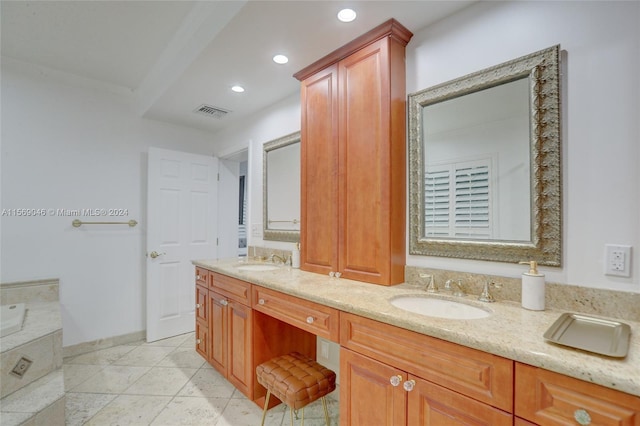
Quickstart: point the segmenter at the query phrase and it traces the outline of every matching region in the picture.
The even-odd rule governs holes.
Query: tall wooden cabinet
[[[301,193],[301,269],[319,273],[340,272],[344,278],[386,285],[404,282],[405,246],[406,97],[405,80],[405,47],[413,34],[396,21],[391,19],[294,75],[301,81]]]

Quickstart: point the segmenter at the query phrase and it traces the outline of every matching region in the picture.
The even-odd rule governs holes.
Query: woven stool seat
[[[297,410],[320,398],[334,391],[336,387],[336,373],[313,360],[296,352],[274,358],[257,366],[256,371],[258,382],[266,388],[268,392],[265,404],[265,413],[267,408],[269,394],[275,395],[292,410]],[[326,406],[323,398],[323,404],[326,412]]]

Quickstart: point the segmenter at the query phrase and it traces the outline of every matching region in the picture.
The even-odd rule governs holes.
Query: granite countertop
[[[395,307],[389,301],[392,297],[406,295],[428,295],[422,289],[407,283],[388,287],[322,275],[284,267],[275,270],[256,272],[238,270],[238,260],[223,260],[219,261],[199,260],[192,263],[197,266],[344,311],[486,352],[635,395],[640,397],[640,322],[624,320],[631,328],[631,336],[628,354],[625,358],[612,358],[561,346],[545,341],[543,334],[565,311],[550,309],[543,311],[529,311],[522,308],[519,303],[498,300],[494,303],[477,302],[477,296],[453,297],[440,294],[435,296],[464,302],[490,311],[491,315],[487,318],[468,320],[443,319],[411,313]]]

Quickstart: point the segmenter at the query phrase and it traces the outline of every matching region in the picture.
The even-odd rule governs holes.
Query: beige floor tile
[[[181,347],[188,347],[195,348],[196,344],[196,340],[195,333],[191,333],[187,338],[181,345]]]
[[[187,384],[182,388],[177,396],[209,397],[222,398],[231,398],[235,390],[234,386],[225,379],[214,369],[209,369],[201,368],[191,378]]]
[[[259,425],[262,417],[263,410],[254,403],[245,398],[235,398],[230,400],[224,410],[223,415],[216,420],[216,426],[252,426]],[[281,405],[268,410],[265,420],[265,426],[279,426],[283,423],[283,419],[285,415],[285,405]],[[289,418],[286,417],[287,422]]]
[[[125,355],[114,361],[113,365],[132,366],[147,366],[149,367],[154,366],[176,348],[174,347],[167,347],[147,346],[145,345],[136,347]]]
[[[158,366],[169,367],[176,367],[199,368],[206,362],[195,350],[195,348],[189,347],[184,347],[180,346],[170,353],[157,364]]]
[[[76,393],[71,392],[67,392],[66,396],[65,415],[66,420],[65,422],[66,426],[78,426],[84,424],[100,410],[117,397],[117,395],[113,394]]]
[[[79,364],[102,365],[108,365],[135,349],[135,346],[130,346],[122,345],[96,351],[80,355],[64,360],[64,364]]]
[[[122,393],[127,394],[150,395],[158,395],[173,396],[180,391],[194,374],[196,373],[197,369],[158,367],[153,367]]]
[[[64,383],[65,389],[67,392],[72,390],[73,388],[82,383],[103,369],[106,366],[99,365],[71,364],[63,364]]]
[[[86,425],[97,426],[116,425],[121,426],[130,425],[134,426],[149,425],[165,407],[171,401],[171,397],[161,396],[135,395],[120,395],[100,411],[86,423]]]
[[[164,339],[149,343],[143,343],[142,346],[157,346],[176,347],[181,346],[185,341],[191,337],[193,337],[195,333],[188,333]]]
[[[147,372],[151,367],[119,366],[105,366],[102,370],[81,384],[74,388],[74,392],[105,393],[122,393]]]
[[[175,397],[153,421],[150,425],[157,426],[169,426],[192,425],[196,426],[211,425],[215,425],[218,418],[220,416],[229,400],[225,398],[182,397]]]

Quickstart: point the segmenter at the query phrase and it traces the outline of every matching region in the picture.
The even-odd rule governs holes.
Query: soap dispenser
[[[300,243],[296,243],[293,250],[292,251],[292,256],[291,267],[295,269],[296,269],[300,268]]]
[[[529,271],[522,274],[522,307],[530,310],[541,311],[545,309],[545,278],[544,274],[539,273],[537,269],[537,261],[527,261],[518,263],[522,264],[526,264],[530,267]]]

